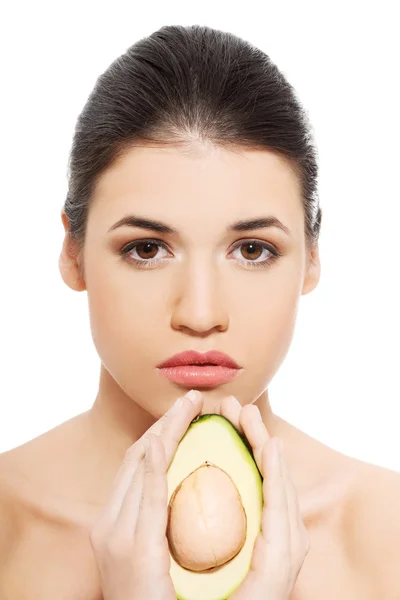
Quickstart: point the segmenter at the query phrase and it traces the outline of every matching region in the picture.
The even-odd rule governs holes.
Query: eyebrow
[[[143,217],[132,215],[127,215],[115,223],[108,231],[110,232],[120,227],[125,226],[136,227],[154,231],[166,234],[179,234],[178,230],[162,222]],[[259,217],[246,220],[241,220],[229,225],[226,229],[226,233],[249,231],[258,229],[275,227],[280,229],[285,232],[288,236],[291,236],[291,232],[280,220],[273,216],[268,216],[266,217]]]

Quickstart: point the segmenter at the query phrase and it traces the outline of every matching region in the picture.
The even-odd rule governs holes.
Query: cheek
[[[100,360],[118,388],[128,398],[132,399],[155,418],[160,418],[178,395],[173,389],[169,389],[169,395],[165,393],[167,385],[155,374],[155,367],[161,360],[166,358],[164,349],[167,345],[161,337],[166,328],[166,320],[161,326],[160,319],[156,321],[158,314],[146,301],[146,294],[136,293],[117,294],[115,289],[104,289],[102,293],[93,286],[88,292],[90,324],[93,341]]]
[[[258,330],[264,334],[259,336],[259,343],[261,346],[261,351],[267,359],[267,364],[278,367],[283,360],[289,348],[294,332],[298,309],[299,301],[299,297],[297,293],[288,294],[280,298],[270,298],[265,309],[262,324]]]
[[[157,378],[153,377],[155,366],[165,357],[165,350],[168,346],[167,336],[169,323],[164,294],[160,294],[160,284],[156,277],[151,278],[149,274],[131,274],[128,267],[105,264],[106,259],[102,265],[98,263],[88,266],[87,289],[90,325],[93,342],[102,363],[118,385],[131,397],[151,400],[160,395],[160,384]]]
[[[155,326],[155,310],[147,300],[147,294],[145,290],[129,290],[128,286],[123,289],[102,285],[88,288],[88,295],[90,322],[93,340],[101,358],[105,358],[108,353],[117,358],[121,355],[126,357],[126,353],[131,352],[136,347],[145,346],[145,341],[153,338],[159,328]]]
[[[268,284],[258,289],[258,295],[255,289],[248,288],[246,293],[247,303],[243,305],[244,297],[241,301],[242,309],[237,306],[236,311],[239,320],[237,327],[243,340],[243,358],[252,368],[252,376],[261,380],[267,385],[282,363],[288,351],[293,338],[300,300],[301,279],[298,270],[293,269],[289,272],[283,273],[269,279]],[[247,310],[243,311],[243,306],[247,306]],[[249,298],[254,298],[250,303]]]
[[[87,276],[86,281],[89,306],[90,321],[93,339],[101,357],[108,346],[113,346],[113,351],[119,348],[123,351],[127,349],[134,339],[143,340],[143,336],[148,338],[148,330],[151,329],[154,312],[151,303],[158,303],[154,298],[154,290],[150,289],[135,272],[131,272],[128,265],[122,264],[118,257],[106,255],[100,249],[97,253],[88,251],[87,262]]]

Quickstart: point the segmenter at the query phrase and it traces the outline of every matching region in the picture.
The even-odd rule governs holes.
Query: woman
[[[237,600],[269,598],[276,600],[398,599],[400,595],[398,568],[400,530],[397,508],[400,497],[399,474],[342,455],[295,428],[272,412],[267,387],[285,358],[292,339],[300,296],[311,292],[318,284],[320,269],[318,249],[321,215],[317,192],[317,160],[308,120],[292,87],[264,53],[235,36],[205,27],[166,26],[130,47],[99,78],[79,118],[71,152],[68,194],[62,212],[65,237],[59,263],[62,278],[72,290],[88,292],[91,332],[101,363],[99,390],[92,408],[33,440],[0,456],[1,473],[0,550],[0,598],[8,600],[31,598],[77,600],[168,600],[174,597],[165,532],[167,510],[165,472],[191,420],[201,413],[221,413],[249,438],[259,469],[265,475],[263,530],[254,547],[251,572],[231,597]],[[169,357],[185,351],[197,351],[188,359],[218,361],[221,355],[202,356],[210,350],[230,354],[231,368],[200,366],[175,370],[161,367]],[[194,388],[196,392],[171,411],[173,403]],[[274,451],[274,438],[283,442],[281,459]]]

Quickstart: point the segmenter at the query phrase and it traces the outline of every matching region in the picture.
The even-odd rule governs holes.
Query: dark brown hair
[[[305,218],[305,237],[310,248],[318,241],[321,219],[317,188],[318,169],[317,154],[308,117],[293,88],[266,54],[248,42],[230,33],[198,25],[188,26],[168,25],[135,43],[100,75],[77,121],[68,166],[68,191],[64,207],[69,223],[71,237],[81,249],[84,244],[88,212],[95,193],[96,184],[103,172],[131,147],[140,144],[189,146],[192,138],[227,149],[265,149],[278,153],[299,178]]]

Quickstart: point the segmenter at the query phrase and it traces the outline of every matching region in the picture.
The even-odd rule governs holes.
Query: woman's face
[[[223,396],[233,394],[243,404],[254,402],[265,390],[287,354],[292,339],[300,296],[313,290],[319,279],[319,261],[317,252],[307,253],[304,234],[304,217],[298,180],[281,159],[273,152],[248,150],[238,153],[203,146],[192,153],[176,148],[134,147],[102,175],[88,216],[87,235],[83,254],[85,285],[88,295],[91,329],[94,343],[102,363],[123,392],[157,419],[176,399],[194,386],[184,387],[161,376],[157,366],[175,353],[191,349],[201,351],[218,350],[228,354],[243,368],[231,382],[203,389],[205,400],[203,412],[209,412]],[[113,228],[116,223],[129,215],[164,223],[177,233],[167,233],[125,225]],[[240,231],[228,230],[236,222],[269,217],[278,219],[289,233],[275,226]],[[133,241],[142,243],[122,255],[121,250]]]

